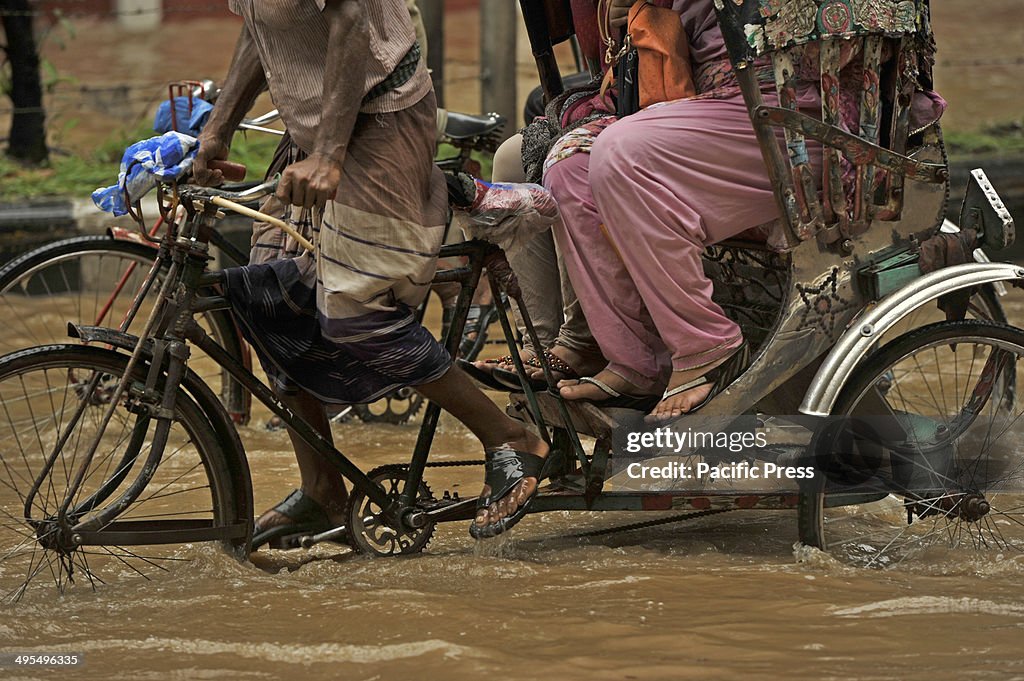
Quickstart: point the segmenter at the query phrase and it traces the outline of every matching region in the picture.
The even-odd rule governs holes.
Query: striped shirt
[[[321,119],[329,27],[322,13],[326,0],[229,0],[229,9],[242,17],[259,53],[272,98],[296,144],[311,154]],[[370,54],[367,63],[365,82],[360,86],[363,95],[387,78],[415,43],[415,33],[404,0],[365,0],[361,3],[366,14],[369,33]],[[431,81],[422,59],[411,79],[399,87],[363,104],[360,110],[364,113],[388,113],[408,108],[420,100],[431,89]]]

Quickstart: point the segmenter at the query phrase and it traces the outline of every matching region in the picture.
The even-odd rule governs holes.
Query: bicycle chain
[[[483,460],[457,460],[455,461],[429,462],[425,464],[426,467],[431,468],[455,467],[464,466],[474,466],[483,465],[487,462]],[[402,463],[388,464],[379,468],[392,467],[404,469],[408,469],[410,464]]]
[[[719,508],[688,512],[664,518],[651,520],[615,527],[567,535],[571,538],[583,538],[599,536],[621,532],[630,531],[705,517],[737,510],[736,508]],[[428,462],[425,467],[450,467],[483,465],[486,461],[480,460],[456,460],[458,461]],[[408,469],[409,464],[391,464],[387,466],[402,469]]]
[[[689,512],[665,518],[639,522],[632,524],[566,535],[571,538],[585,538],[641,529],[713,515],[738,510],[733,508],[718,508]]]

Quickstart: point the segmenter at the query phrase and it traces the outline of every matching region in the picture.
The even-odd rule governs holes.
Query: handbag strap
[[[612,0],[598,0],[597,20],[599,37],[604,50],[603,63],[610,68],[614,65],[618,42],[612,35],[610,23],[610,13]]]

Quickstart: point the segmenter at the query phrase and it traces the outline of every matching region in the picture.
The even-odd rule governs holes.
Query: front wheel
[[[802,492],[799,510],[800,541],[823,548],[853,563],[875,567],[891,566],[926,550],[967,549],[995,554],[1024,551],[1024,449],[1020,447],[1024,430],[1024,403],[1015,395],[1024,355],[1024,330],[980,320],[935,323],[903,335],[870,354],[858,367],[838,397],[831,420],[816,435],[817,485]]]
[[[83,346],[45,346],[15,353],[0,359],[0,565],[0,602],[9,602],[53,588],[61,592],[74,588],[94,588],[127,578],[151,579],[191,559],[179,545],[211,541],[237,552],[246,547],[252,524],[233,479],[227,455],[206,416],[189,396],[180,390],[176,398],[167,445],[158,453],[151,447],[157,422],[139,394],[148,373],[143,365],[133,374],[134,386],[120,399],[106,428],[100,422],[126,369],[128,357],[113,351]],[[109,520],[98,522],[108,508],[124,507]],[[131,490],[142,481],[146,484],[134,496]],[[98,443],[91,459],[88,455],[94,442]]]
[[[61,240],[42,246],[20,256],[0,268],[0,311],[5,322],[0,327],[0,354],[32,346],[67,342],[67,323],[120,328],[157,257],[157,249],[150,245],[103,236],[83,236]],[[236,380],[202,353],[196,353],[189,363],[215,390],[235,420],[243,423],[248,420],[250,396]],[[247,362],[248,352],[229,312],[221,309],[200,313],[196,319],[215,341],[241,362]],[[166,263],[128,331],[138,333],[151,311],[167,268]]]

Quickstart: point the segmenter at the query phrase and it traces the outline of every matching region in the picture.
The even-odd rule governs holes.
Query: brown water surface
[[[586,539],[567,538],[568,533],[658,517],[634,514],[553,513],[529,517],[507,538],[475,546],[464,522],[440,527],[425,554],[407,559],[371,560],[327,544],[307,552],[260,552],[245,564],[209,548],[181,547],[180,555],[191,559],[152,582],[139,581],[30,599],[0,610],[0,651],[84,652],[85,666],[67,672],[2,670],[1,678],[264,679],[458,680],[463,679],[736,679],[1024,679],[1024,557],[1008,551],[937,548],[888,569],[860,568],[817,551],[795,547],[795,518],[790,512],[743,512],[663,527]],[[205,20],[161,39],[163,47],[182,56],[143,57],[154,45],[144,34],[131,39],[132,57],[126,57],[113,28],[85,24],[67,50],[52,55],[60,70],[88,84],[134,79],[147,82],[224,70],[229,55],[231,22]],[[1018,57],[1022,26],[1018,0],[949,1],[933,5],[941,59]],[[1020,117],[1020,65],[965,71],[963,66],[939,66],[938,85],[952,102],[948,123],[965,129],[983,121]],[[257,509],[272,505],[296,485],[297,477],[285,434],[263,430],[263,412],[242,431],[252,472]],[[357,422],[338,426],[334,435],[363,469],[407,458],[417,434],[414,426],[364,426]],[[471,74],[476,42],[472,30],[449,31],[451,76],[475,94]],[[444,417],[438,440],[438,460],[478,458],[476,441],[459,425]],[[468,468],[427,478],[438,495],[446,488],[469,496],[479,489],[480,470]],[[91,119],[118,102],[98,101],[84,105],[78,131],[99,134]],[[475,99],[455,81],[448,89],[454,107],[473,110]],[[472,27],[473,19],[455,15],[450,26]]]
[[[73,588],[64,596],[34,594],[0,615],[0,651],[84,652],[86,664],[65,674],[74,679],[476,679],[489,676],[511,679],[673,679],[710,678],[869,679],[1024,678],[1024,557],[1009,550],[936,547],[888,569],[865,568],[808,548],[796,547],[793,512],[746,511],[656,528],[585,539],[568,538],[569,533],[659,517],[648,514],[553,513],[527,517],[510,537],[475,546],[462,522],[440,527],[425,554],[405,559],[367,559],[332,544],[295,552],[261,551],[243,564],[209,547],[181,547],[176,555],[189,559],[149,582],[138,579],[95,589]],[[264,430],[265,410],[243,429],[258,509],[278,501],[298,481],[285,434]],[[417,432],[414,426],[366,426],[356,422],[337,426],[335,436],[364,469],[407,458]],[[477,443],[461,426],[444,417],[438,439],[436,460],[478,458]],[[433,469],[428,478],[436,495],[446,489],[470,496],[479,489],[479,468]],[[4,678],[55,678],[56,672],[33,675],[5,670]]]

